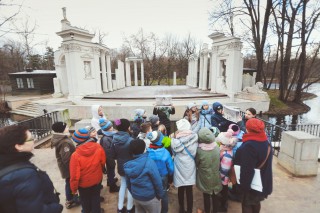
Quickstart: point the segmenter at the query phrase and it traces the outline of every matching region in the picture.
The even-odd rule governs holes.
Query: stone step
[[[39,106],[39,104],[30,102],[28,103],[27,103],[21,106],[16,109],[11,111],[11,113],[17,114],[24,115],[32,117],[35,117],[40,116],[38,108]]]

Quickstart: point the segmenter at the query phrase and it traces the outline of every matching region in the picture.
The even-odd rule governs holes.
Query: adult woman
[[[273,155],[266,135],[264,129],[265,127],[264,122],[255,118],[250,118],[246,123],[247,133],[243,135],[243,143],[237,151],[235,160],[235,164],[241,166],[240,173],[240,180],[239,191],[241,195],[242,209],[242,213],[259,213],[261,206],[260,201],[264,200],[269,195],[272,193],[272,186],[273,182],[272,177],[272,157]],[[263,188],[262,192],[251,189],[251,184],[254,174],[254,168],[260,168],[261,175],[261,179]]]
[[[238,125],[243,132],[246,132],[246,123],[249,119],[257,117],[256,116],[256,110],[253,108],[248,108],[248,110],[247,108],[244,116],[243,116],[241,120],[237,122]]]
[[[61,213],[63,208],[54,193],[54,188],[50,179],[46,173],[40,170],[28,160],[34,155],[31,153],[34,147],[34,140],[30,132],[26,127],[20,126],[9,126],[0,128],[0,173],[5,173],[0,176],[0,213],[35,213],[33,212],[41,213]],[[3,172],[10,169],[12,171]]]

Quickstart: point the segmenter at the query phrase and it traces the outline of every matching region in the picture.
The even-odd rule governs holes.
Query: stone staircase
[[[15,109],[9,112],[15,114],[23,115],[31,117],[36,117],[42,115],[39,112],[39,107],[40,105],[36,103],[30,102],[27,103],[22,105]]]

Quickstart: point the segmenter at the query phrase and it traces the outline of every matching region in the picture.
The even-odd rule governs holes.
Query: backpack
[[[0,179],[6,175],[12,172],[20,169],[29,168],[33,169],[38,172],[39,177],[42,181],[42,183],[47,182],[51,185],[54,191],[53,195],[51,198],[58,203],[60,202],[60,198],[59,197],[60,193],[55,189],[52,182],[49,177],[46,173],[35,166],[35,165],[24,162],[20,162],[6,167],[0,170]]]

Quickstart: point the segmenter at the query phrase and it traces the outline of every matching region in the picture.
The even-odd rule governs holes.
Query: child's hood
[[[102,117],[100,115],[99,117],[98,110],[100,106],[101,105],[92,105],[91,108],[93,118],[98,119]]]
[[[91,141],[88,142],[85,142],[85,143],[78,146],[77,145],[76,152],[78,153],[83,156],[84,156],[88,157],[93,155],[97,152],[98,148],[97,144],[98,145],[101,146],[95,142]]]
[[[131,178],[135,178],[142,174],[144,167],[145,169],[147,159],[149,154],[145,153],[138,156],[138,157],[133,160],[129,161],[126,163],[124,165],[125,174],[129,177]]]

